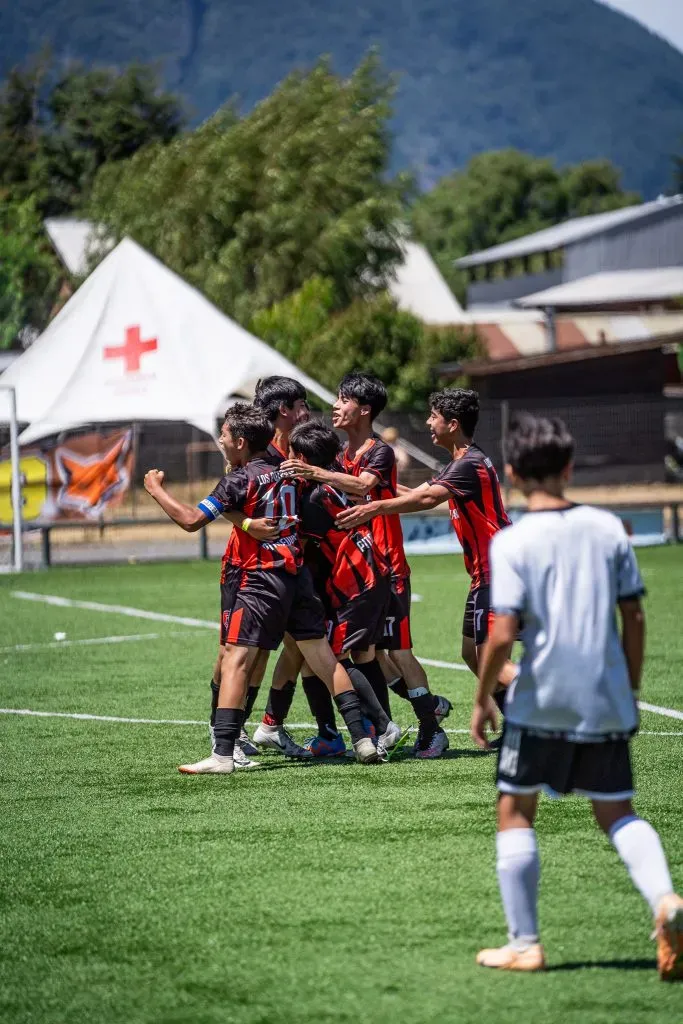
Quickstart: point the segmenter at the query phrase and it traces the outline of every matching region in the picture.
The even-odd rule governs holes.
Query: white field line
[[[132,617],[166,622],[198,628],[219,629],[218,623],[211,621],[171,615],[127,606],[113,605],[94,602],[82,601],[51,595],[20,591],[13,591],[12,596],[20,599],[45,603],[55,606],[81,609],[112,614],[120,614]],[[639,706],[642,710],[683,721],[683,711],[659,706],[639,701]],[[470,672],[469,667],[463,664],[424,658],[417,658],[421,663],[428,666],[452,670]]]
[[[75,646],[87,646],[104,645],[160,639],[170,637],[186,636],[192,634],[192,629],[180,631],[171,631],[163,633],[151,633],[127,635],[115,635],[83,639],[54,641],[40,643],[22,644],[0,648],[0,654],[32,652],[38,650],[69,648]]]
[[[123,724],[161,725],[176,726],[199,726],[207,728],[207,720],[179,720],[138,718],[76,713],[52,712],[27,709],[0,708],[0,714],[22,716],[46,718],[63,718],[84,721],[96,721]],[[675,737],[683,737],[683,732],[640,731],[637,735]],[[287,723],[287,728],[291,730],[316,730],[316,724],[308,722]],[[450,735],[469,735],[469,729],[445,729]],[[261,723],[251,721],[246,723],[250,727],[254,727]],[[407,731],[411,733],[417,732],[416,727],[409,727]],[[346,731],[345,726],[341,726],[342,730]]]

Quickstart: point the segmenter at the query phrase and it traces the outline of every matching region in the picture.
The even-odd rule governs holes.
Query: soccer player
[[[539,858],[534,823],[540,790],[588,797],[598,826],[607,834],[654,917],[660,976],[667,981],[683,977],[683,900],[674,894],[666,859],[657,832],[634,812],[629,740],[638,729],[637,703],[644,652],[645,629],[641,598],[645,592],[631,544],[619,519],[607,511],[571,503],[562,493],[570,477],[574,441],[561,421],[522,416],[511,428],[506,447],[507,470],[514,485],[527,497],[528,511],[515,525],[495,535],[490,549],[494,619],[483,657],[471,728],[473,740],[485,748],[490,695],[507,656],[508,646],[522,624],[523,653],[517,680],[507,694],[504,729],[497,770],[498,807],[497,871],[510,942],[499,949],[483,949],[476,958],[480,965],[524,972],[544,968],[545,958],[539,939],[537,908]],[[617,608],[621,621],[621,638],[616,621]]]
[[[163,488],[163,473],[153,469],[146,474],[144,486],[171,519],[188,532],[197,531],[226,511],[238,511],[248,516],[279,520],[283,530],[276,540],[261,543],[239,528],[232,531],[224,562],[240,570],[239,588],[223,625],[226,641],[221,662],[221,680],[214,726],[214,748],[210,756],[194,764],[182,765],[180,771],[187,774],[231,774],[234,770],[234,748],[242,727],[249,676],[260,650],[277,649],[286,630],[296,642],[311,667],[334,694],[335,702],[347,725],[357,759],[363,763],[378,760],[378,753],[363,726],[360,702],[346,671],[335,659],[326,640],[323,606],[313,589],[310,573],[303,568],[301,548],[296,527],[299,489],[268,461],[266,449],[273,437],[273,427],[260,410],[244,403],[236,403],[227,411],[221,434],[221,445],[233,470],[224,476],[212,493],[194,508],[178,501]]]
[[[277,468],[287,455],[289,433],[297,423],[306,421],[310,416],[306,390],[300,382],[286,376],[271,376],[260,380],[256,383],[254,405],[262,410],[274,429],[274,435],[266,450],[267,458]],[[258,729],[260,745],[275,749],[287,756],[302,756],[302,749],[284,728],[284,721],[294,696],[296,673],[293,669],[298,663],[299,654],[295,643],[286,636],[284,649],[276,665],[274,675],[277,688],[270,688],[266,717],[269,724]],[[278,537],[279,527],[268,519],[248,518],[237,512],[225,512],[224,516],[236,527],[244,529],[256,540],[271,541]],[[249,718],[260,688],[268,662],[269,651],[262,651],[256,659],[251,669],[245,705],[245,723]],[[258,753],[258,747],[252,742],[243,724],[235,753],[236,768],[248,768],[256,766],[248,758]],[[221,574],[222,616],[228,615],[235,595],[234,575],[229,566],[224,563]],[[225,639],[221,636],[218,655],[210,685],[212,694],[210,732],[213,741],[213,728],[221,675],[221,663]]]
[[[465,567],[472,581],[466,604],[463,625],[462,656],[476,676],[479,656],[487,637],[490,621],[489,570],[488,551],[491,538],[510,522],[505,512],[497,476],[491,461],[473,440],[479,414],[479,400],[476,392],[463,389],[445,389],[430,395],[430,415],[427,421],[434,444],[442,447],[450,453],[452,461],[431,481],[411,490],[407,490],[397,497],[372,502],[340,513],[339,525],[350,526],[367,521],[371,516],[426,511],[448,501],[452,524],[463,548]],[[507,661],[501,673],[500,683],[508,686],[514,677],[515,666]]]
[[[341,380],[332,413],[333,426],[347,434],[349,440],[342,451],[339,472],[290,460],[283,464],[283,471],[320,483],[327,483],[353,497],[378,500],[393,498],[397,492],[395,456],[391,447],[374,433],[373,421],[386,406],[388,394],[382,382],[374,374],[350,373]],[[438,722],[450,713],[451,705],[446,699],[431,694],[424,670],[413,654],[410,626],[410,570],[405,557],[400,519],[397,514],[387,514],[374,519],[372,528],[377,548],[390,561],[391,597],[386,619],[384,637],[377,646],[388,651],[402,678],[395,681],[397,693],[409,700],[419,721],[419,732],[414,754],[421,758],[439,757],[448,747],[448,738]],[[371,681],[376,694],[387,714],[391,715],[387,682],[382,667],[375,654],[358,652],[353,658]]]
[[[378,749],[383,756],[399,740],[400,730],[381,706],[361,666],[355,667],[350,660],[350,652],[368,652],[372,658],[375,643],[383,636],[386,611],[390,596],[389,563],[378,550],[370,527],[363,526],[347,531],[336,526],[336,514],[349,504],[348,497],[328,484],[314,484],[304,494],[301,502],[300,533],[305,540],[307,557],[313,544],[319,557],[306,561],[315,565],[314,583],[326,609],[328,639],[332,649],[351,677],[368,717],[376,732]],[[333,465],[339,453],[340,443],[337,434],[320,422],[297,426],[290,436],[290,448],[294,457],[314,466],[329,467]],[[321,751],[309,740],[309,749],[319,756]]]

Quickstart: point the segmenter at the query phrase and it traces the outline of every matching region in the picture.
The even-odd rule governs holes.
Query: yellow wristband
[[[245,533],[248,532],[250,526],[252,522],[252,518],[245,518],[241,524],[241,528]]]

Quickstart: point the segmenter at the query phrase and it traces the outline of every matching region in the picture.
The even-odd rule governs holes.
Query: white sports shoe
[[[434,759],[439,757],[448,749],[449,745],[448,737],[443,729],[439,728],[436,731],[426,744],[418,733],[418,739],[413,750],[414,757],[418,759]]]
[[[235,770],[249,770],[262,767],[260,763],[249,758],[242,747],[236,743],[234,749],[234,753],[233,757]]]
[[[377,748],[370,737],[364,737],[352,745],[356,759],[360,764],[376,763],[380,761],[380,756]]]
[[[390,721],[386,731],[378,736],[377,743],[377,751],[380,757],[385,758],[388,751],[394,747],[400,738],[402,730],[399,725],[392,721]]]
[[[239,747],[248,758],[258,754],[258,748],[249,736],[244,726],[241,730],[238,740],[236,742],[236,749]]]
[[[235,769],[235,765],[233,757],[218,755],[212,752],[211,756],[193,764],[187,764],[179,766],[179,772],[185,774],[229,774],[233,773]]]
[[[311,759],[313,756],[312,751],[298,744],[283,726],[271,726],[261,722],[254,733],[253,740],[259,747],[275,750],[287,757],[302,759]]]

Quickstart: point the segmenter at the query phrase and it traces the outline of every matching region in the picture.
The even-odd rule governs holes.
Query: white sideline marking
[[[58,649],[76,646],[104,645],[164,638],[171,637],[185,636],[192,633],[191,629],[181,631],[171,631],[163,633],[153,633],[126,635],[114,635],[102,637],[58,641],[40,642],[29,644],[22,644],[0,648],[0,654],[21,653],[47,649]]]
[[[163,725],[180,726],[198,726],[207,727],[207,720],[178,720],[139,718],[99,715],[84,713],[70,713],[43,711],[27,709],[0,708],[0,714],[47,718],[63,718],[84,721],[96,721],[126,724]],[[640,731],[637,735],[676,737],[683,737],[683,732]],[[305,722],[287,723],[287,728],[291,730],[311,730],[316,728],[315,723]],[[469,735],[469,729],[445,729],[447,733],[453,735]],[[247,726],[254,727],[261,723],[254,721],[248,721]],[[408,727],[408,732],[417,732],[417,727]],[[346,727],[342,725],[341,730],[346,731]]]
[[[417,657],[418,662],[424,665],[431,667],[443,668],[453,670],[470,672],[470,668],[466,665],[461,663],[454,663],[438,660]]]
[[[61,607],[68,607],[100,612],[120,614],[132,617],[166,622],[200,628],[219,629],[218,623],[211,621],[171,615],[127,606],[114,605],[70,599],[59,596],[20,591],[13,591],[11,595],[23,600],[35,601]],[[642,710],[683,721],[683,712],[639,701],[639,706]],[[469,667],[463,664],[424,658],[417,658],[419,662],[430,667],[469,672]]]
[[[683,712],[676,710],[654,705],[639,700],[638,705],[641,710],[649,711],[653,713],[683,721]]]
[[[136,618],[165,622],[199,628],[209,628],[215,630],[219,628],[218,622],[172,615],[124,606],[77,600],[51,595],[20,591],[13,591],[12,596],[24,600],[40,602],[55,606],[81,609],[110,614],[114,613]]]

